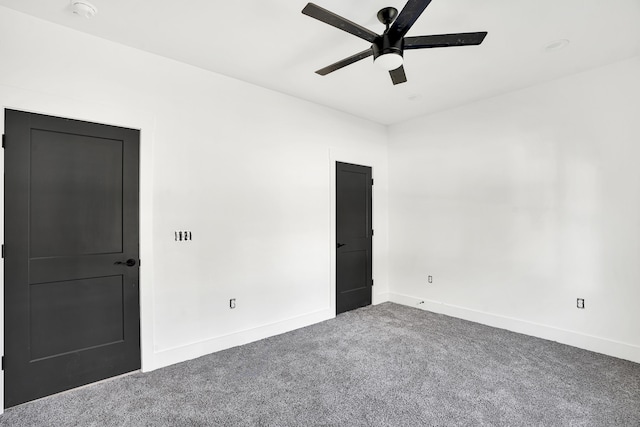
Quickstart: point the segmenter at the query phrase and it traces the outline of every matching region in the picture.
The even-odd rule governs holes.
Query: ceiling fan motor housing
[[[404,39],[394,40],[390,39],[386,33],[381,36],[375,40],[375,41],[372,45],[374,62],[379,56],[390,54],[394,54],[398,55],[402,57],[404,48]]]

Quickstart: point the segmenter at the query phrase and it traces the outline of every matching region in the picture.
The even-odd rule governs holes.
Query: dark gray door
[[[371,304],[372,296],[372,171],[369,167],[337,162],[336,167],[336,240],[337,244],[336,257],[336,314]]]
[[[5,303],[5,407],[11,406],[92,382],[138,369],[140,365],[139,298],[139,131],[10,110],[5,110]]]

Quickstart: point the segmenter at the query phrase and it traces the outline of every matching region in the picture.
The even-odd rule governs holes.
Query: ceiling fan
[[[370,48],[316,71],[316,73],[323,76],[368,57],[373,55],[374,63],[389,71],[392,81],[394,85],[406,82],[407,80],[403,65],[403,52],[407,49],[418,49],[444,47],[476,45],[481,44],[488,32],[481,32],[450,34],[404,37],[432,0],[409,0],[400,13],[394,7],[387,7],[380,10],[377,15],[379,21],[387,27],[381,36],[370,30],[329,11],[313,3],[308,3],[301,13],[328,24],[372,43]]]

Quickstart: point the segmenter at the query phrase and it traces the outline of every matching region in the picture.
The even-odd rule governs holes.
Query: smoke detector
[[[82,17],[89,18],[94,17],[97,13],[97,8],[93,5],[87,1],[83,0],[71,0],[71,4],[72,12],[77,15]]]

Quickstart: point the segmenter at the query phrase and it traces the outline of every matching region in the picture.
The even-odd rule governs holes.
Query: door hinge
[[[5,148],[5,141],[6,137],[4,133],[2,136],[2,148]]]
[[[4,259],[5,255],[5,249],[4,244],[2,244],[1,249],[1,258]]]
[[[375,235],[374,234],[374,230],[372,228],[371,232],[371,236]]]
[[[374,279],[372,279],[371,284],[372,288],[374,285]]]
[[[139,268],[141,265],[141,261],[139,258],[138,263]]]
[[[374,180],[372,177],[371,182],[372,187],[374,184]]]
[[[5,358],[3,355],[1,358],[1,370],[4,371],[5,367]]]

